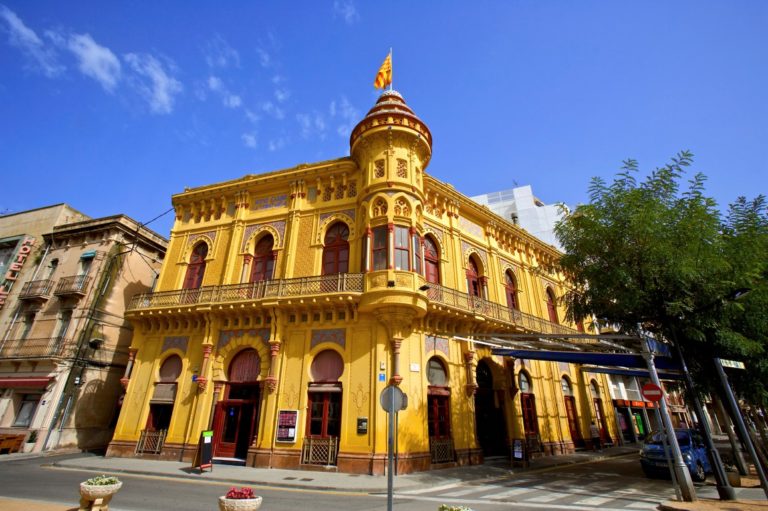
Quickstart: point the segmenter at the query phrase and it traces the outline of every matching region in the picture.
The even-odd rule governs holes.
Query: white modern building
[[[513,222],[541,240],[562,250],[554,232],[554,228],[557,222],[563,218],[563,205],[559,204],[546,205],[534,195],[530,185],[526,185],[507,190],[470,197],[474,201],[489,208],[495,213]]]

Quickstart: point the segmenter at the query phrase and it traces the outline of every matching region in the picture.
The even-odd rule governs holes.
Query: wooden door
[[[228,400],[220,402],[217,406],[214,424],[214,433],[216,440],[214,451],[215,457],[245,459],[247,455],[247,450],[252,440],[255,409],[253,402],[233,401]]]
[[[582,447],[584,446],[583,438],[579,427],[578,416],[576,410],[576,404],[574,396],[564,396],[568,425],[572,440],[575,446]]]

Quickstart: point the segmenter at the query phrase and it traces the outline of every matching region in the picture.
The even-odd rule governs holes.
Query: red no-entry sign
[[[663,392],[661,388],[657,385],[652,383],[648,383],[642,386],[641,392],[643,397],[648,400],[654,402],[661,400],[663,396]]]

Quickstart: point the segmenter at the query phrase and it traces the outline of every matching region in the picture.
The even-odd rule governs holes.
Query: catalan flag
[[[392,55],[391,50],[385,59],[378,72],[374,81],[374,86],[377,88],[384,89],[388,85],[392,84]]]

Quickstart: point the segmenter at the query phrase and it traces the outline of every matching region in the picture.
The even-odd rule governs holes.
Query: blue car
[[[679,429],[675,431],[683,459],[690,472],[692,480],[699,482],[706,480],[706,474],[712,472],[702,437],[695,429]],[[669,469],[663,445],[663,432],[652,432],[645,439],[640,455],[641,468],[647,477],[669,477]]]

